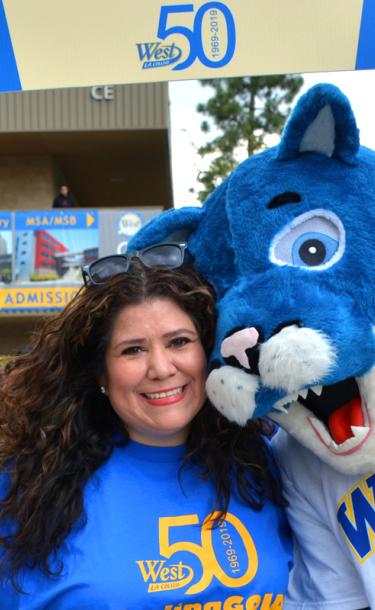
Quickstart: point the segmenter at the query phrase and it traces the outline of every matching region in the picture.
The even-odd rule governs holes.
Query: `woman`
[[[0,512],[3,555],[3,583],[0,592],[1,610],[132,610],[136,608],[173,610],[282,608],[290,560],[289,541],[260,424],[250,423],[244,430],[225,421],[206,401],[204,387],[207,355],[212,347],[215,319],[213,292],[194,271],[183,266],[183,247],[174,244],[153,247],[127,257],[119,256],[100,259],[83,272],[87,285],[62,313],[47,323],[34,340],[31,352],[15,361],[1,390],[1,460],[3,473]]]

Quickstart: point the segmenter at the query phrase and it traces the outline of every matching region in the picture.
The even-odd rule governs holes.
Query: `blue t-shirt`
[[[186,447],[151,447],[131,441],[125,448],[116,448],[108,461],[99,468],[87,485],[84,493],[87,522],[84,528],[71,533],[61,548],[60,557],[64,563],[63,574],[50,578],[37,569],[22,569],[18,581],[27,595],[16,593],[9,583],[0,588],[0,610],[217,610],[282,610],[291,560],[291,545],[282,510],[268,502],[260,512],[252,510],[233,492],[227,517],[213,530],[204,523],[212,509],[215,496],[213,483],[201,479],[199,467],[190,464],[179,470]]]

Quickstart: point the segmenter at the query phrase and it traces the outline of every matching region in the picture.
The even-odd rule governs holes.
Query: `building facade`
[[[173,203],[170,158],[168,92],[167,83],[156,83],[85,88],[64,89],[0,94],[0,209],[37,209],[50,207],[60,184],[68,183],[80,207],[149,206],[171,207]]]

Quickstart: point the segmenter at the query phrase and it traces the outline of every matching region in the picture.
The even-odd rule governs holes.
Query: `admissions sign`
[[[190,2],[179,0],[143,0],[139,2],[114,0],[0,0],[0,91],[12,91],[81,86],[109,83],[113,84],[238,76],[245,75],[368,69],[375,69],[375,0],[197,0]]]

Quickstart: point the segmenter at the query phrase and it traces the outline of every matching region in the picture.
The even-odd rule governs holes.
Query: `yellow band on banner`
[[[138,2],[126,0],[2,0],[3,6],[21,89],[25,90],[90,85],[102,83],[131,83],[243,75],[345,70],[355,70],[361,27],[362,10],[368,0],[229,0],[217,1],[197,0],[193,2],[173,0],[142,0]]]
[[[47,287],[34,287],[0,288],[0,310],[41,310],[45,309],[64,308],[79,290],[79,286],[52,286]]]

